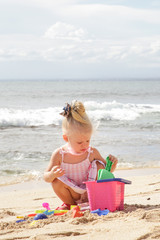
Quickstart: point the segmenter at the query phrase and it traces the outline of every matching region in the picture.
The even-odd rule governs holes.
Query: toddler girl
[[[99,169],[104,169],[106,164],[106,160],[102,157],[97,149],[90,146],[90,141],[92,133],[92,125],[85,111],[84,105],[78,101],[74,101],[71,105],[67,104],[68,105],[62,109],[65,110],[61,113],[64,117],[62,124],[63,138],[66,143],[65,145],[55,150],[52,155],[50,161],[49,165],[44,174],[44,180],[51,183],[54,191],[57,195],[63,202],[62,206],[56,209],[70,209],[70,205],[74,205],[78,203],[87,201],[87,194],[86,190],[85,181],[93,181],[97,179],[97,174]],[[113,162],[111,171],[112,173],[115,169],[118,161],[113,155],[109,155],[110,160]]]

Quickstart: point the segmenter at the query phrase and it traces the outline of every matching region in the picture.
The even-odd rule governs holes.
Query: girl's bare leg
[[[64,183],[58,179],[56,179],[52,182],[52,186],[54,191],[57,195],[64,203],[68,204],[72,204],[72,205],[76,204],[76,201],[79,200],[81,195],[77,193],[71,188]]]

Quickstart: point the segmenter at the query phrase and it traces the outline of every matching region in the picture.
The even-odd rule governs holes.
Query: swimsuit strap
[[[62,156],[62,163],[64,159],[64,155],[66,152],[67,151],[63,150],[62,146],[59,151],[59,152]]]
[[[68,151],[63,150],[62,146],[59,151],[59,152],[62,156],[62,163],[64,159],[64,154],[69,152],[66,152]],[[87,150],[88,154],[86,159],[89,159],[91,153],[93,153],[93,150],[91,150],[91,146],[89,146],[89,148]]]
[[[88,151],[87,159],[89,159],[91,153],[93,153],[93,150],[91,150],[91,146],[90,145],[87,151]]]

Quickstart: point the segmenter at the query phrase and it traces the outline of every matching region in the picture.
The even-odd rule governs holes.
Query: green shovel
[[[112,163],[109,159],[109,155],[106,159],[106,168],[104,169],[99,169],[98,174],[98,180],[109,179],[115,178],[113,174],[110,172],[112,164]]]

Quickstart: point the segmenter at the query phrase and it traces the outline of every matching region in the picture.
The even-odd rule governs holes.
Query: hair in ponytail
[[[67,105],[63,108],[63,112],[61,113],[60,114],[64,116],[63,122],[62,123],[62,127],[63,131],[65,134],[69,134],[70,131],[78,130],[83,131],[91,131],[92,133],[92,124],[86,113],[85,108],[82,102],[78,101],[73,101],[71,104],[71,105],[67,103]]]

